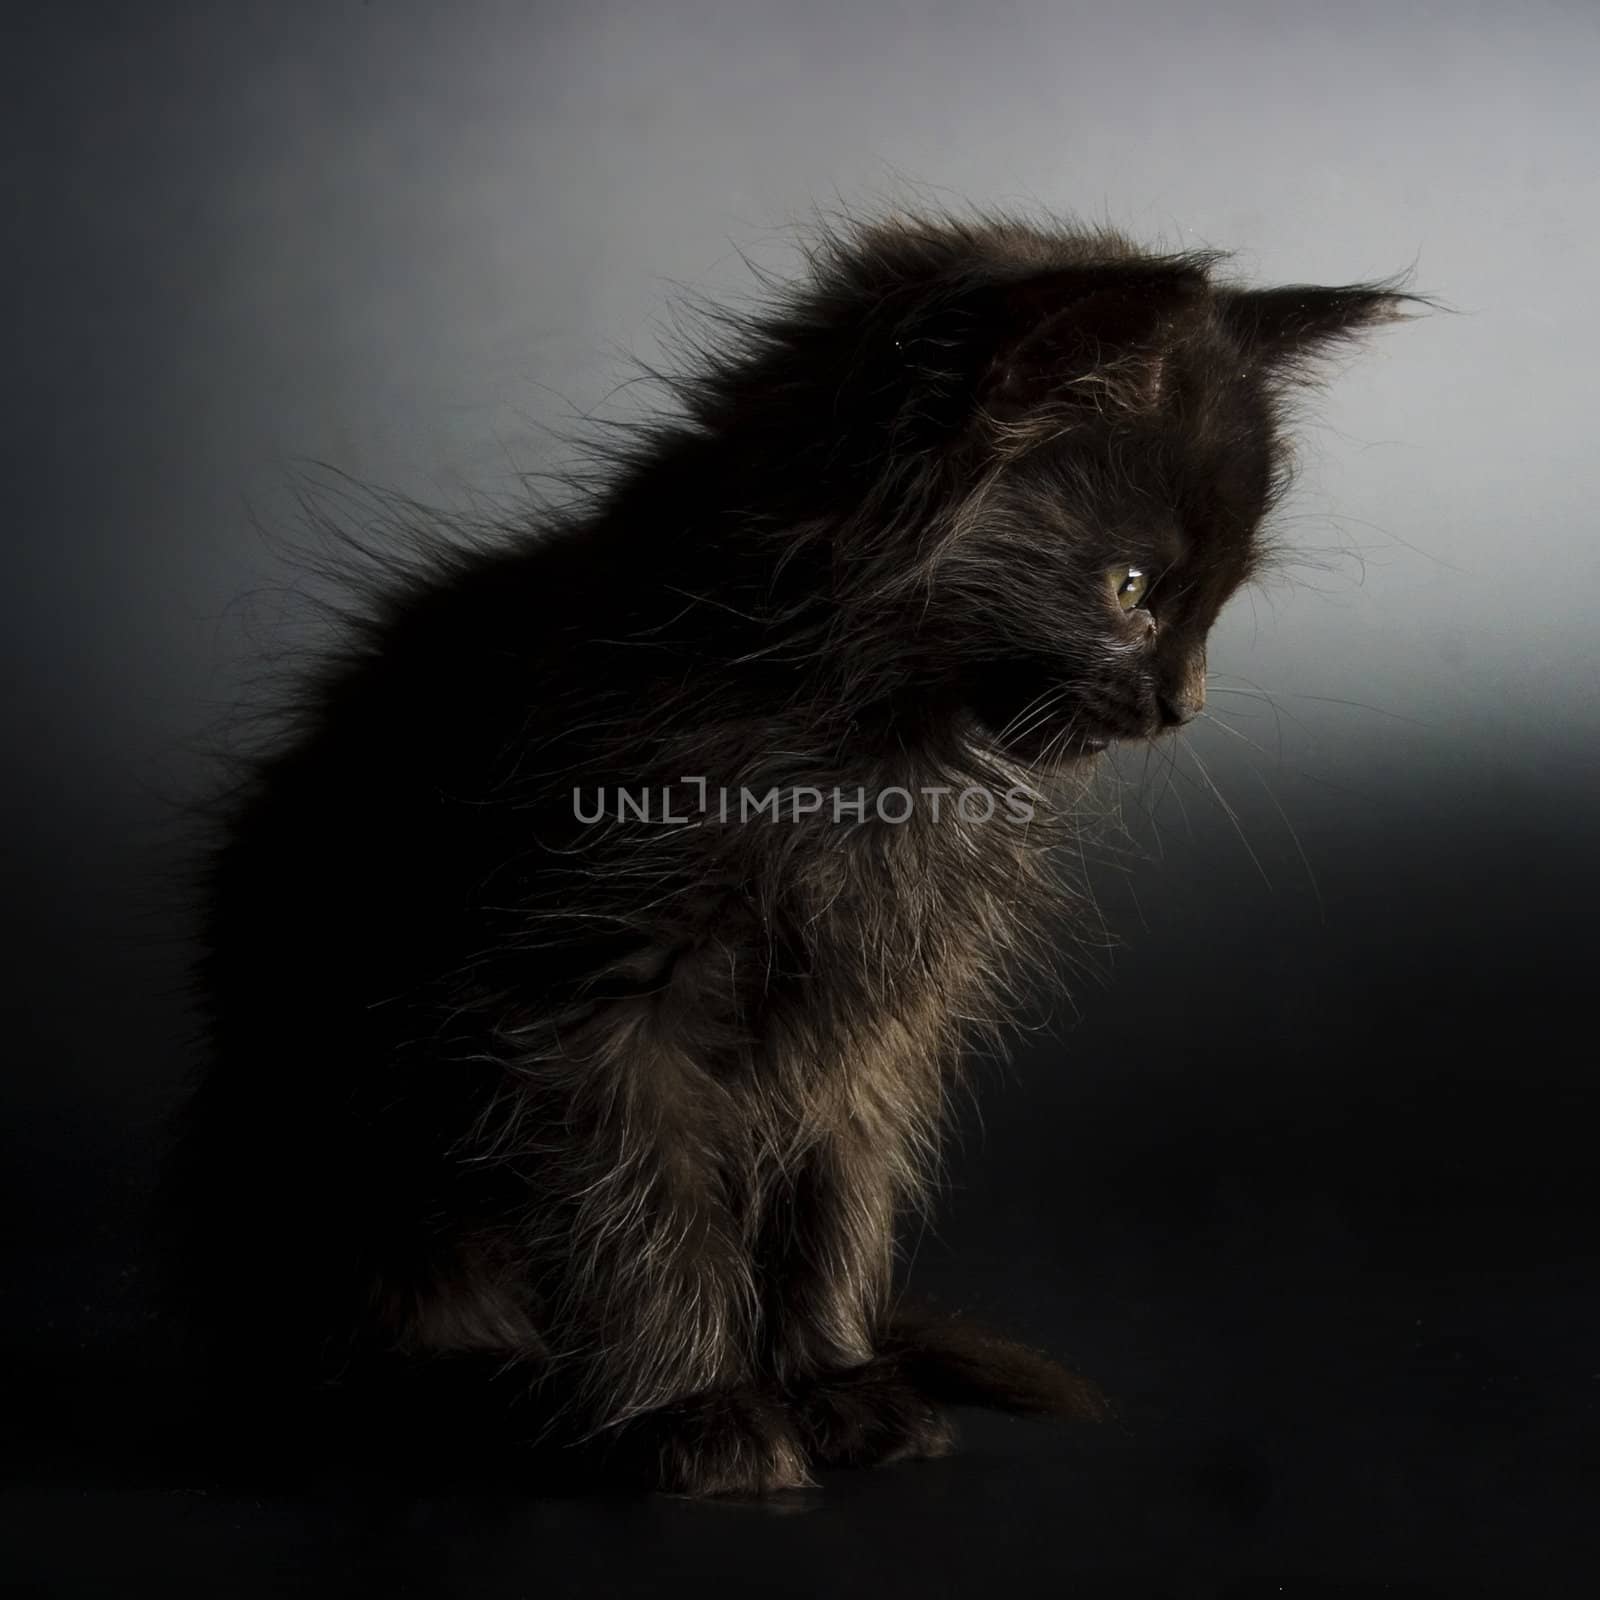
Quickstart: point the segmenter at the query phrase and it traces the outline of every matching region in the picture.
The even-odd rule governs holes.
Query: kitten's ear
[[[1252,361],[1270,368],[1293,369],[1296,365],[1383,324],[1407,319],[1413,308],[1429,304],[1420,297],[1403,292],[1393,281],[1328,287],[1296,285],[1270,289],[1230,291],[1220,297],[1224,320]]]
[[[1042,404],[1075,397],[1106,410],[1157,411],[1164,402],[1168,352],[1184,320],[1199,302],[1206,284],[1203,264],[1181,260],[1148,264],[1142,269],[1071,270],[1043,275],[994,291],[990,348],[993,354],[978,388],[980,411],[1000,422],[1015,421]]]

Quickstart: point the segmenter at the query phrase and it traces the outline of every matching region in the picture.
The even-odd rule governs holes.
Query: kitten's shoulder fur
[[[243,771],[206,869],[200,986],[213,1049],[173,1163],[201,1314],[226,1362],[306,1384],[377,1358],[513,1366],[553,1431],[658,1486],[693,1492],[756,1492],[807,1483],[816,1467],[939,1452],[949,1444],[946,1404],[1092,1416],[1096,1391],[1043,1357],[962,1323],[896,1316],[892,1284],[895,1222],[927,1192],[946,1096],[975,1026],[1002,1021],[1067,892],[1052,864],[1097,749],[1178,725],[1198,709],[1210,623],[1259,557],[1259,525],[1282,481],[1281,398],[1311,354],[1399,311],[1393,285],[1253,292],[1218,283],[1212,256],[1150,254],[1111,234],[1008,220],[899,217],[825,234],[802,283],[758,314],[729,321],[724,344],[675,381],[677,417],[642,433],[583,507],[483,546],[437,553],[354,608],[337,657],[303,679],[289,732]]]

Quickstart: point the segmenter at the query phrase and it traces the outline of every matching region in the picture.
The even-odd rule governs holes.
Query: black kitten
[[[1001,1019],[1063,901],[1050,863],[1095,751],[1176,728],[1203,705],[1207,631],[1259,557],[1258,526],[1281,484],[1280,398],[1319,349],[1400,313],[1406,298],[1385,285],[1247,290],[1218,283],[1212,255],[1148,255],[1116,236],[1013,222],[902,219],[837,229],[814,247],[810,278],[762,316],[728,320],[729,346],[674,383],[682,416],[647,432],[580,511],[418,564],[352,623],[340,658],[304,682],[293,734],[249,769],[208,869],[202,983],[215,1051],[177,1154],[199,1300],[223,1353],[262,1382],[305,1382],[382,1358],[481,1357],[484,1379],[513,1362],[553,1432],[675,1491],[751,1493],[807,1483],[812,1468],[945,1450],[950,1402],[1084,1416],[1097,1408],[1094,1388],[1034,1353],[961,1323],[900,1317],[891,1298],[894,1223],[925,1191],[949,1086],[975,1019]]]

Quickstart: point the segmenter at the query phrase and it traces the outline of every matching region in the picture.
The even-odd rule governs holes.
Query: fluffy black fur
[[[961,1323],[897,1318],[891,1290],[895,1222],[926,1193],[952,1077],[975,1029],[1003,1022],[1069,893],[1053,865],[1098,749],[1174,729],[1201,707],[1208,629],[1261,556],[1260,525],[1283,480],[1282,399],[1316,354],[1403,309],[1393,284],[1253,290],[1218,281],[1216,256],[1147,254],[1117,235],[1012,220],[898,217],[824,231],[803,281],[754,315],[720,318],[722,339],[673,384],[676,418],[631,435],[584,504],[464,548],[437,548],[354,605],[338,654],[302,678],[287,732],[243,771],[206,870],[201,985],[213,1052],[173,1163],[199,1314],[236,1377],[307,1386],[378,1360],[455,1358],[537,1397],[541,1429],[596,1450],[621,1474],[677,1491],[755,1493],[807,1483],[813,1468],[945,1451],[953,1403],[1087,1417],[1101,1408],[1093,1387],[1031,1351]],[[651,796],[652,819],[595,804],[619,788]],[[741,820],[741,789],[782,807]]]

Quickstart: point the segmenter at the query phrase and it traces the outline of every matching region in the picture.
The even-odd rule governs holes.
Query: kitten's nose
[[[1175,688],[1162,691],[1158,696],[1163,723],[1170,727],[1185,724],[1197,716],[1204,707],[1205,697],[1203,680],[1197,681],[1191,680]]]
[[[1176,660],[1169,663],[1163,682],[1158,681],[1157,699],[1163,726],[1169,728],[1183,725],[1197,717],[1205,705],[1206,657],[1203,647],[1184,651]]]

